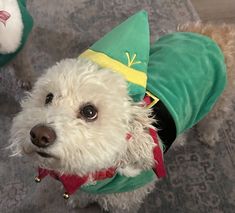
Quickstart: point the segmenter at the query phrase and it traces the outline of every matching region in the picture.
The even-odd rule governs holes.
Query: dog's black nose
[[[50,146],[56,139],[56,134],[54,130],[50,127],[43,125],[40,124],[35,126],[31,129],[30,134],[31,138],[31,142],[35,145],[41,148],[44,148]]]

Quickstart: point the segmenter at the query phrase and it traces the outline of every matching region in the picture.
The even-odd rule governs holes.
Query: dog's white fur
[[[34,125],[41,124],[45,124],[50,126],[56,131],[57,137],[57,142],[46,151],[56,157],[52,160],[45,160],[40,157],[38,159],[41,166],[67,173],[74,173],[82,175],[116,165],[122,166],[122,173],[126,173],[123,168],[128,165],[131,166],[130,158],[138,168],[149,168],[153,162],[152,149],[154,145],[150,135],[144,131],[146,127],[151,125],[152,119],[148,117],[148,112],[139,104],[134,105],[127,94],[127,83],[120,75],[108,70],[98,68],[96,64],[81,58],[79,59],[70,59],[64,60],[48,70],[48,72],[39,79],[32,92],[22,103],[23,110],[14,120],[12,135],[16,154],[24,152],[38,156],[34,152],[38,150],[30,141],[29,132]],[[98,119],[93,122],[87,122],[79,117],[79,108],[87,103],[93,103],[98,109]],[[51,105],[47,106],[44,105],[46,95],[51,92],[55,96]],[[133,134],[131,139],[127,144],[126,135],[129,131]],[[24,120],[24,127],[22,127],[22,120]],[[144,141],[139,144],[139,140]]]
[[[125,79],[120,75],[109,70],[99,68],[96,64],[81,58],[79,59],[68,59],[62,61],[48,70],[36,83],[32,92],[23,100],[22,105],[23,110],[14,118],[13,125],[11,132],[11,147],[15,155],[26,153],[35,158],[36,162],[43,167],[67,173],[82,175],[113,166],[117,166],[121,174],[128,176],[134,176],[144,169],[152,168],[154,162],[152,152],[154,144],[150,135],[145,130],[150,127],[153,120],[149,116],[150,111],[144,108],[141,103],[133,103],[127,94],[127,84]],[[40,149],[33,145],[30,141],[29,133],[32,127],[40,123],[48,125],[56,131],[57,137],[56,143],[45,151],[55,157],[50,159],[45,159],[36,154]],[[103,208],[107,209],[108,207],[117,208],[121,211],[121,206],[127,209],[136,207],[139,202],[153,187],[153,183],[148,184],[150,185],[136,191],[122,194],[124,202],[123,203],[112,201],[115,196],[118,201],[118,195],[95,196],[89,195],[91,201],[97,201],[104,204]],[[98,119],[93,122],[87,122],[79,117],[79,108],[86,103],[93,103],[98,109]],[[51,105],[45,106],[45,98],[48,93],[53,93],[55,96]],[[132,136],[129,141],[126,141],[126,134],[131,132]],[[128,201],[130,196],[133,198],[132,202]]]
[[[20,45],[22,37],[23,29],[23,25],[21,13],[18,4],[17,0],[0,0],[0,10],[8,11],[7,12],[12,16],[7,20],[6,25],[0,22],[0,53],[2,54],[6,54],[15,52],[16,50]]]
[[[146,130],[152,125],[153,120],[150,115],[151,111],[142,106],[143,103],[133,103],[127,93],[127,84],[124,78],[120,75],[110,70],[100,68],[92,62],[79,58],[81,59],[67,59],[62,61],[51,68],[38,80],[32,92],[28,94],[22,103],[22,111],[14,118],[11,133],[11,146],[12,150],[15,155],[24,154],[30,155],[34,158],[36,163],[43,167],[59,171],[62,173],[74,173],[78,175],[82,175],[113,166],[117,166],[120,173],[127,176],[134,176],[143,170],[152,168],[154,163],[152,149],[153,151],[154,143]],[[125,193],[105,195],[94,195],[78,192],[80,206],[84,206],[89,203],[96,201],[105,209],[114,212],[135,212],[145,197],[154,187],[154,182],[137,190]],[[53,128],[57,134],[57,138],[55,143],[47,148],[41,149],[33,145],[30,140],[30,129],[37,124],[44,124]],[[79,114],[80,107],[87,103],[92,103],[98,108],[98,118],[92,122],[86,122]],[[222,48],[227,59],[227,55],[231,55],[231,51],[226,52],[231,44],[230,40],[234,34],[225,28],[221,29],[219,38],[223,41],[222,31],[232,34]],[[48,93],[54,93],[54,98],[51,104],[45,106],[45,100]],[[43,158],[36,154],[36,151],[43,151],[55,157],[52,158]],[[127,133],[132,133],[131,139],[127,142],[125,138]],[[200,29],[205,28],[203,25],[197,30],[193,30],[201,33]],[[211,28],[210,31],[214,32],[217,28]],[[186,27],[188,32],[192,26]],[[219,43],[223,46],[222,42]],[[233,41],[232,45],[235,46]]]

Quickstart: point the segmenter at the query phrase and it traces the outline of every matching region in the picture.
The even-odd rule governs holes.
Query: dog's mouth
[[[53,154],[51,154],[47,152],[46,152],[43,150],[25,149],[27,148],[24,147],[22,148],[24,153],[27,155],[31,155],[35,154],[43,158],[51,158],[59,160],[59,157]]]
[[[42,157],[45,158],[53,158],[55,157],[47,153],[39,151],[35,152]]]

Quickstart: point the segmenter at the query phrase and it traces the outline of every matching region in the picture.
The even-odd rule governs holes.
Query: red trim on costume
[[[129,141],[132,136],[131,133],[127,133],[126,136],[126,140]]]
[[[5,26],[7,21],[11,16],[10,13],[9,13],[6,11],[2,10],[1,12],[0,10],[0,22],[2,22]]]
[[[156,130],[152,128],[149,128],[149,132],[153,140],[156,145],[153,150],[154,157],[155,163],[154,167],[153,169],[155,173],[159,178],[167,176],[166,175],[166,170],[165,170],[162,151],[159,143]],[[151,104],[152,103],[151,98],[146,92],[144,99],[143,99],[145,103],[147,106]]]
[[[64,175],[66,174],[61,175],[61,174],[52,170],[42,169],[44,168],[39,168],[38,170],[38,174],[37,178],[42,179],[48,175],[54,178],[55,179],[60,181],[63,185],[67,194],[70,195],[72,194],[84,184],[88,181],[89,177],[87,174],[87,176],[83,176],[81,177],[77,175]],[[91,176],[94,181],[104,180],[104,179],[113,177],[116,172],[116,169],[114,168],[108,168],[110,169],[100,171],[93,174]]]
[[[147,106],[151,104],[151,99],[149,95],[148,97],[147,93],[144,98],[145,99],[143,99]]]
[[[164,165],[163,156],[161,148],[158,140],[156,131],[152,128],[150,128],[149,131],[150,134],[154,141],[154,142],[156,145],[154,148],[153,153],[154,155],[155,165],[153,169],[156,175],[160,178],[165,177],[166,175],[166,171]]]
[[[67,194],[70,195],[72,194],[79,188],[88,180],[88,176],[80,177],[76,175],[61,175],[58,173],[54,171],[41,168],[39,168],[38,171],[38,177],[40,180],[44,178],[44,177],[48,175],[60,181],[63,185]]]

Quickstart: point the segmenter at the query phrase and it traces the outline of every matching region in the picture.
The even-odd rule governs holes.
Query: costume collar
[[[153,125],[158,131],[157,133],[162,142],[164,153],[166,153],[175,140],[176,138],[176,126],[174,120],[172,116],[161,100],[160,100],[152,94],[150,92],[146,92],[144,99],[145,103],[147,104],[147,108],[151,108],[152,110],[153,115],[152,115],[157,121],[153,123]]]
[[[49,175],[50,176],[55,179],[60,181],[63,185],[65,190],[65,192],[63,195],[65,199],[68,199],[71,194],[72,194],[83,185],[87,183],[90,179],[94,181],[104,180],[104,179],[113,177],[116,172],[116,168],[110,168],[106,170],[99,171],[89,175],[83,176],[63,174],[60,174],[59,172],[38,167],[38,175],[35,179],[36,182],[40,182],[43,178]]]

